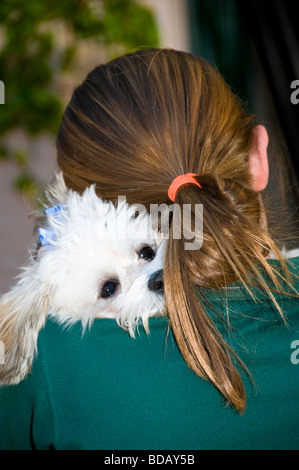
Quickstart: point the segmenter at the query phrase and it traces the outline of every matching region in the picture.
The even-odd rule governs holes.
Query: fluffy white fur
[[[111,203],[102,201],[96,194],[93,185],[81,195],[75,192],[66,190],[62,177],[60,174],[48,195],[50,205],[60,205],[61,209],[57,215],[40,218],[40,225],[54,230],[55,240],[48,246],[39,248],[21,274],[17,283],[12,290],[0,298],[0,340],[4,343],[5,353],[5,363],[0,366],[0,383],[17,383],[23,379],[30,370],[34,357],[39,332],[49,315],[62,324],[70,325],[78,321],[82,322],[83,329],[90,325],[96,317],[113,318],[133,336],[140,322],[148,332],[148,317],[165,314],[165,304],[162,290],[149,290],[149,278],[163,268],[164,244],[158,232],[152,229],[149,216],[145,213],[135,215],[135,208],[123,202],[115,206]],[[106,298],[101,297],[102,288],[110,280],[116,281],[118,286],[114,294]],[[140,255],[144,247],[151,247],[155,254],[154,259],[142,259]]]

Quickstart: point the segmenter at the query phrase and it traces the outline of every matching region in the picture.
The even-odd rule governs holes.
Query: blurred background
[[[93,67],[123,53],[149,47],[169,47],[190,52],[205,58],[219,69],[233,89],[247,104],[250,111],[258,116],[258,121],[266,125],[271,137],[270,156],[272,160],[272,183],[268,189],[269,196],[276,195],[277,215],[283,219],[282,203],[284,196],[294,225],[298,224],[298,200],[299,160],[298,155],[299,121],[299,37],[297,1],[279,0],[253,0],[249,1],[237,0],[59,0],[0,0],[0,79],[4,84],[4,99],[0,102],[0,295],[14,283],[20,266],[24,264],[32,241],[33,222],[29,216],[43,187],[52,180],[56,167],[55,137],[63,110],[69,100],[73,90]],[[281,177],[286,177],[288,182],[287,191],[280,194],[279,183]],[[283,164],[277,159],[277,155],[282,156]]]

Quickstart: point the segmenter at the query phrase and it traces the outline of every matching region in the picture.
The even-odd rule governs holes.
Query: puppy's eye
[[[119,285],[119,282],[115,280],[108,280],[102,287],[100,293],[100,297],[102,298],[106,298],[110,297],[114,295],[118,289]]]
[[[144,246],[139,252],[138,254],[140,259],[144,259],[150,261],[154,259],[155,255],[155,253],[153,249],[149,246]]]

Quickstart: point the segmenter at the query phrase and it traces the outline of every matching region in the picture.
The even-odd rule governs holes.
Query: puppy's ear
[[[65,184],[62,172],[61,172],[57,174],[56,173],[55,177],[51,183],[49,184],[45,193],[47,200],[47,205],[50,206],[55,206],[55,205],[64,203],[66,200],[68,192],[67,188]]]
[[[36,350],[38,335],[45,322],[49,304],[49,295],[42,293],[41,284],[36,280],[29,279],[28,275],[20,279],[19,283],[9,292],[0,298],[0,339],[4,357],[1,361],[0,366],[0,384],[15,384],[21,381],[30,372]]]

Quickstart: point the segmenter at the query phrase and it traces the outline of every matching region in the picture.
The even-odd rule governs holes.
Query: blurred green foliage
[[[152,13],[135,0],[0,0],[0,79],[5,83],[5,105],[0,106],[0,135],[4,136],[12,128],[23,128],[30,136],[45,131],[55,134],[58,128],[62,114],[63,106],[61,99],[57,93],[57,80],[63,72],[70,70],[76,59],[76,45],[91,38],[97,41],[103,46],[110,46],[110,52],[112,45],[121,46],[123,52],[142,47],[154,47],[158,45],[157,31]],[[11,154],[9,149],[1,145],[0,160],[5,157],[12,158],[22,170],[19,187],[26,189],[26,185],[32,186],[28,175],[23,174],[27,158]],[[55,34],[55,27],[59,22],[71,33],[72,40],[60,45]]]

